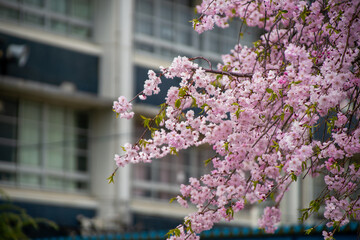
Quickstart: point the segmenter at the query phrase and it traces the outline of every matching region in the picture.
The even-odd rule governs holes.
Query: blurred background
[[[0,186],[15,204],[25,209],[30,216],[47,218],[59,224],[58,231],[45,225],[38,231],[27,230],[31,237],[82,235],[160,230],[165,230],[176,227],[187,213],[194,210],[181,208],[175,203],[169,204],[169,199],[178,195],[180,183],[187,183],[189,177],[198,177],[208,170],[204,166],[204,161],[211,156],[211,151],[206,147],[181,151],[178,156],[171,156],[155,161],[151,164],[138,164],[119,169],[114,184],[108,184],[106,179],[115,170],[114,153],[121,153],[121,144],[136,141],[142,132],[142,121],[135,117],[132,121],[118,120],[112,110],[112,102],[122,95],[130,99],[141,90],[149,69],[157,70],[159,66],[168,66],[173,58],[179,55],[191,57],[201,56],[210,59],[214,66],[221,61],[221,54],[227,53],[237,43],[241,22],[233,19],[229,28],[223,30],[218,28],[200,35],[194,31],[190,22],[196,15],[193,7],[200,1],[188,0],[0,0]],[[299,216],[297,210],[308,203],[316,186],[312,183],[305,187],[297,182],[289,198],[284,201],[283,222],[289,224],[297,222]],[[150,117],[156,114],[159,104],[164,100],[166,89],[178,81],[165,80],[161,86],[161,94],[142,101],[135,100],[134,107],[136,113]],[[256,227],[261,207],[248,208],[238,215],[231,225]],[[260,37],[259,29],[243,28],[245,35],[240,42],[244,45],[250,45]]]

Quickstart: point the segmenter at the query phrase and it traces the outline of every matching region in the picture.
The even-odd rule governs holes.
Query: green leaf
[[[192,102],[192,107],[197,107],[197,102],[195,98],[196,97],[191,96],[193,101]]]
[[[269,88],[268,88],[266,88],[266,92],[271,93],[275,92],[271,89]]]
[[[301,12],[300,17],[303,21],[305,23],[306,22],[306,18],[310,13],[309,9],[308,11],[305,5],[304,7],[304,10]]]
[[[176,228],[174,231],[174,234],[178,237],[180,237],[181,233],[180,229]]]
[[[280,116],[281,121],[284,121],[285,113],[283,111],[282,114]]]
[[[277,94],[273,92],[269,98],[269,99],[267,100],[272,101],[278,98]]]
[[[281,16],[282,18],[282,13],[280,10],[275,17],[274,21],[277,21]]]
[[[168,239],[169,238],[174,234],[174,229],[171,229],[171,231],[170,229],[166,235]]]
[[[114,183],[114,178],[113,180],[114,176],[113,174],[107,178],[108,182],[108,184],[113,183]]]
[[[193,23],[193,27],[195,31],[195,29],[197,24],[200,24],[200,21],[198,19],[194,19],[188,22],[192,22]]]
[[[146,146],[149,142],[144,139],[140,139],[139,141],[139,145],[145,147],[146,147]]]
[[[143,119],[143,123],[144,127],[148,128],[149,130],[150,127],[149,122],[150,124],[151,118],[148,118],[142,115],[139,116]]]
[[[246,18],[241,18],[241,19],[245,25],[247,25],[247,21]]]
[[[179,91],[178,96],[180,97],[184,97],[186,94],[186,90],[184,88],[180,88]]]
[[[201,110],[200,114],[204,113],[205,109],[205,107],[208,107],[209,105],[205,103],[201,106],[202,112]]]
[[[283,167],[285,166],[283,164],[279,164],[281,165],[275,167],[279,168],[279,172],[281,172]]]
[[[320,202],[317,200],[312,200],[309,205],[310,205],[311,209],[310,207],[311,212],[318,212],[318,211],[320,208]]]
[[[176,108],[180,108],[181,104],[181,99],[177,99],[175,102],[175,106]]]
[[[171,203],[176,200],[177,200],[177,197],[174,197],[170,199],[169,203]]]
[[[297,176],[293,173],[291,173],[291,179],[296,182],[297,180]]]
[[[237,118],[238,119],[240,115],[240,112],[244,112],[246,110],[243,110],[239,108],[238,108],[236,112],[235,113],[235,114]]]
[[[186,221],[185,221],[184,225],[186,226],[186,230],[192,232],[190,233],[194,233],[194,232],[192,228],[191,220],[189,219]]]
[[[307,167],[306,161],[303,161],[302,164],[302,171],[304,171],[308,168]]]
[[[275,148],[276,152],[278,152],[279,148],[279,144],[274,140],[271,141],[275,144],[270,147]]]
[[[234,216],[234,212],[232,208],[233,207],[228,207],[230,208],[226,209],[226,214],[227,216],[232,217]]]
[[[161,117],[160,115],[156,117],[155,119],[155,123],[158,127],[159,125],[160,124],[162,120],[162,115]]]
[[[282,99],[283,96],[283,89],[279,89],[279,94]]]
[[[175,147],[170,147],[170,154],[174,155],[178,155],[178,153]]]
[[[153,127],[148,130],[152,131],[150,132],[153,133],[159,129],[157,128],[155,128]]]
[[[315,229],[313,228],[309,228],[311,229],[307,229],[305,232],[306,235],[308,235]]]
[[[224,146],[226,151],[229,151],[229,142],[225,142],[223,146]]]
[[[210,159],[206,159],[204,162],[205,166],[206,166],[211,162],[213,158],[208,158]]]
[[[301,222],[303,222],[308,219],[309,215],[308,211],[305,211],[302,216],[301,218]]]

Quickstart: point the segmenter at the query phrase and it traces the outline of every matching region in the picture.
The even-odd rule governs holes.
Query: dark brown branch
[[[205,72],[209,73],[220,74],[236,77],[239,77],[252,78],[253,74],[251,73],[241,73],[229,72],[217,70],[208,69],[204,68]]]

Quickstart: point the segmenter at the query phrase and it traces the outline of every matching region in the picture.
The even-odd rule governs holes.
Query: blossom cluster
[[[148,75],[149,79],[145,81],[144,86],[143,94],[147,96],[151,96],[153,94],[158,94],[160,91],[160,89],[158,85],[161,83],[161,79],[156,74],[153,70],[149,70],[148,73]]]
[[[264,215],[259,220],[259,226],[263,228],[268,232],[270,233],[274,233],[277,228],[275,225],[276,223],[280,222],[280,218],[281,214],[280,210],[274,207],[266,207],[264,211]]]
[[[181,194],[176,198],[179,204],[187,208],[189,204],[195,205],[198,211],[184,218],[184,225],[177,227],[169,239],[197,239],[197,235],[222,220],[232,221],[234,213],[241,211],[248,204],[267,202],[264,214],[259,220],[259,226],[269,233],[274,232],[277,224],[281,221],[279,205],[292,183],[304,177],[323,176],[325,188],[320,196],[310,203],[308,208],[303,209],[305,220],[323,204],[325,208],[324,216],[328,227],[339,227],[360,216],[360,199],[358,195],[360,183],[360,165],[353,159],[360,151],[360,132],[359,123],[360,113],[359,64],[360,0],[346,1],[329,0],[325,2],[317,0],[311,2],[298,0],[284,1],[280,0],[264,1],[230,0],[204,0],[197,10],[201,15],[194,23],[195,30],[200,33],[216,26],[226,27],[230,18],[241,18],[245,24],[262,28],[264,33],[251,49],[238,43],[229,54],[222,56],[223,63],[218,65],[216,69],[201,67],[190,58],[180,56],[174,59],[170,67],[160,69],[160,75],[169,78],[179,78],[179,85],[170,88],[159,113],[153,118],[144,120],[144,125],[152,134],[150,139],[141,139],[135,144],[124,145],[125,155],[114,157],[119,168],[129,163],[148,162],[193,146],[210,145],[216,154],[206,162],[212,165],[212,170],[199,179],[191,178],[188,185],[180,185]],[[149,70],[149,79],[145,81],[144,94],[148,96],[159,92],[160,76]],[[114,104],[114,111],[127,118],[132,105],[121,97]],[[324,232],[324,238],[332,237],[333,232]]]
[[[133,118],[134,114],[135,113],[131,111],[132,109],[132,104],[128,102],[124,96],[120,96],[118,99],[118,101],[114,101],[113,104],[113,111],[117,113],[117,115],[121,118],[129,119]]]

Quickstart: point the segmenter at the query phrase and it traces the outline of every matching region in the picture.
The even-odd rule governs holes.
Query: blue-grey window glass
[[[88,158],[89,116],[87,112],[60,106],[54,106],[46,103],[6,97],[0,97],[0,184],[8,184],[23,187],[51,189],[65,191],[87,191],[89,178],[88,171]]]
[[[13,22],[18,24],[37,28],[69,36],[80,39],[84,39],[88,40],[91,39],[93,31],[93,8],[94,0],[33,0],[11,1],[4,1],[0,1],[0,19]]]
[[[16,158],[16,150],[17,128],[17,117],[18,107],[17,109],[18,104],[16,99],[10,99],[0,97],[0,162],[15,162]]]
[[[14,62],[9,62],[1,68],[2,74],[22,79],[45,83],[57,86],[67,82],[73,84],[77,91],[87,92],[96,94],[98,92],[99,66],[99,56],[88,54],[37,42],[0,33],[0,38],[5,43],[5,47],[11,44],[15,44],[26,45],[30,51],[29,57],[25,66],[21,67]]]
[[[237,44],[241,21],[231,20],[229,28],[222,29],[215,26],[211,33],[206,32],[200,35],[193,30],[191,20],[197,17],[194,9],[196,1],[168,0],[137,0],[135,3],[135,32],[134,36],[135,40],[135,50],[140,53],[156,55],[167,59],[171,59],[179,55],[184,55],[203,56],[219,62],[221,54],[225,54]],[[260,37],[260,31],[256,28],[246,28],[245,26],[241,29],[244,33],[244,37],[239,40],[241,44],[249,46]],[[154,48],[140,48],[145,43],[147,44],[151,43]]]

